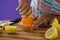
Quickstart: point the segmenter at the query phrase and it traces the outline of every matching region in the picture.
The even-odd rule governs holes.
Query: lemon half
[[[54,27],[49,28],[46,32],[45,35],[46,38],[52,40],[50,39],[54,39],[58,37],[58,32],[56,28]]]

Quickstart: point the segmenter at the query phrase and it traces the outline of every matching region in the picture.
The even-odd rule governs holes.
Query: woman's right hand
[[[21,15],[29,16],[32,12],[30,5],[28,1],[29,0],[19,0],[19,6],[15,9],[19,11]]]

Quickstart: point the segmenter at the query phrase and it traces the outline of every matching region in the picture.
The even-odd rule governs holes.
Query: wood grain
[[[42,28],[35,30],[32,32],[26,32],[22,31],[20,27],[18,27],[16,33],[12,34],[8,34],[4,31],[3,30],[0,34],[0,40],[47,40],[44,36],[45,32],[47,29],[46,28]],[[57,38],[57,39],[54,40],[60,40],[60,36]],[[59,34],[60,35],[60,32]]]

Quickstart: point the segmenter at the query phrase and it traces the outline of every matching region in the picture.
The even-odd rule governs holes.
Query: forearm
[[[23,3],[27,2],[27,4],[29,0],[19,0],[20,4],[22,1]]]

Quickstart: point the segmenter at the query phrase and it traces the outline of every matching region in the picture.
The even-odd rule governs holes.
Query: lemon
[[[58,24],[55,25],[51,27],[55,27],[58,31],[59,33],[60,31],[60,25]]]
[[[52,24],[51,23],[52,27],[55,27],[59,32],[60,30],[60,24],[59,24],[57,19],[55,18]]]
[[[27,17],[32,17],[32,14],[31,14]]]
[[[14,33],[16,30],[16,26],[5,26],[5,31],[8,33]]]
[[[58,21],[56,17],[51,24],[51,26],[57,26],[58,25]]]
[[[46,38],[51,40],[57,38],[58,36],[58,32],[56,28],[54,27],[49,28],[46,32],[45,35]]]

